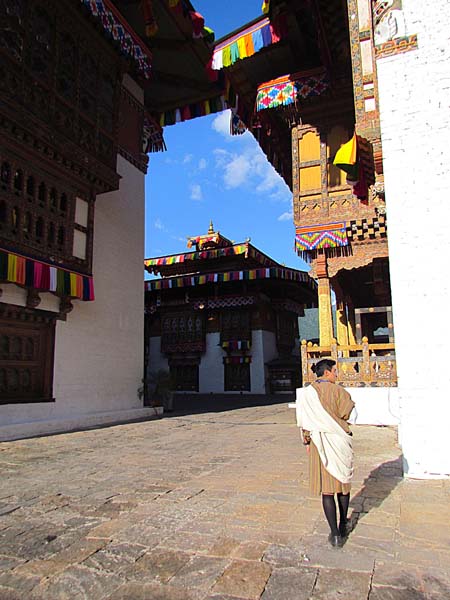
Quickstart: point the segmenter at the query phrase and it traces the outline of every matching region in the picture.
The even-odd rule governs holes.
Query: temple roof
[[[289,298],[296,301],[313,305],[316,301],[317,285],[306,271],[287,268],[269,257],[251,244],[249,239],[241,243],[235,243],[221,235],[219,231],[215,231],[211,221],[207,234],[187,238],[189,247],[195,246],[196,251],[175,255],[169,255],[145,259],[145,269],[152,274],[159,274],[162,278],[145,281],[145,292],[157,292],[161,290],[191,289],[196,287],[198,295],[205,286],[212,284],[231,286],[228,293],[239,287],[239,282],[247,282],[252,285],[262,281],[267,294]]]
[[[214,230],[212,221],[207,233],[203,235],[187,237],[187,248],[195,247],[195,250],[181,254],[168,255],[146,259],[144,263],[147,272],[160,275],[164,278],[173,276],[199,273],[222,272],[240,269],[253,269],[261,267],[285,268],[251,244],[249,239],[240,243],[235,243]]]

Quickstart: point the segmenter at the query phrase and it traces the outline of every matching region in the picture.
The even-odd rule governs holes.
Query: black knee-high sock
[[[322,494],[322,503],[325,515],[331,530],[331,535],[339,535],[339,531],[337,525],[336,505],[335,502],[334,495]]]
[[[337,496],[340,518],[340,528],[345,526],[347,522],[347,516],[349,505],[350,494],[346,494],[338,493]]]

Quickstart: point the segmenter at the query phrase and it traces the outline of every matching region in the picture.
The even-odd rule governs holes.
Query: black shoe
[[[340,535],[342,538],[346,538],[348,535],[348,523],[347,521],[344,523],[340,523],[339,526],[339,531]]]
[[[341,548],[343,545],[344,541],[341,535],[334,535],[330,533],[328,540],[333,547]]]

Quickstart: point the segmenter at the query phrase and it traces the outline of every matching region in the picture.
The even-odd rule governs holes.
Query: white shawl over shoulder
[[[309,431],[313,442],[317,448],[322,464],[331,475],[344,484],[350,482],[353,472],[353,455],[351,438],[324,408],[314,387],[310,386],[297,389],[296,406],[297,425],[303,429]]]

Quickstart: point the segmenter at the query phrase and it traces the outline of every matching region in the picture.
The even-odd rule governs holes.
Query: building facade
[[[193,99],[203,82],[210,82],[204,69],[212,52],[190,4],[120,0],[78,1],[3,0],[0,9],[0,440],[152,415],[155,411],[144,406],[139,390],[142,386],[144,354],[144,302],[142,288],[144,233],[144,184],[149,152],[164,149],[162,130],[150,113],[175,101]],[[210,91],[217,96],[220,88]]]
[[[188,245],[196,250],[184,254],[153,258],[145,261],[146,269],[153,274],[160,274],[161,278],[147,281],[145,297],[146,315],[147,372],[150,385],[159,370],[170,371],[174,391],[187,395],[216,393],[266,395],[293,392],[301,384],[299,364],[298,316],[303,314],[305,304],[312,305],[316,300],[315,284],[305,272],[282,267],[248,242],[235,244],[213,229],[212,223],[207,234],[189,239]]]

